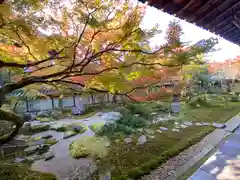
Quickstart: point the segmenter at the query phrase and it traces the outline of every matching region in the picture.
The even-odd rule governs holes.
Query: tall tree
[[[60,1],[48,0],[36,0],[34,1],[24,0],[5,1],[0,4],[0,68],[9,68],[13,73],[13,80],[0,88],[0,105],[2,105],[7,94],[12,92],[20,88],[24,90],[34,89],[38,90],[44,87],[51,87],[59,90],[76,86],[75,90],[87,91],[108,92],[114,94],[124,95],[130,98],[129,94],[137,88],[131,84],[131,81],[140,77],[153,73],[156,68],[171,67],[176,67],[191,61],[195,62],[196,55],[206,52],[206,47],[191,46],[189,52],[176,51],[170,44],[166,44],[155,51],[151,50],[148,39],[160,32],[158,28],[154,28],[150,30],[142,30],[140,24],[145,13],[145,6],[141,4],[135,4],[127,1],[111,0],[113,1],[99,0],[64,0]],[[23,119],[17,115],[0,109],[0,119],[14,123],[16,128],[7,136],[0,140],[0,145],[10,141],[16,136],[23,123]],[[210,39],[207,48],[211,48],[214,44]]]

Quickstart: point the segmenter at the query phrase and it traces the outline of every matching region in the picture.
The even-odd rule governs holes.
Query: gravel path
[[[40,136],[51,134],[56,139],[60,141],[51,147],[50,151],[55,155],[55,158],[48,161],[41,160],[37,161],[32,164],[32,169],[45,172],[50,172],[56,174],[60,180],[81,180],[88,179],[91,174],[96,170],[96,166],[93,161],[89,158],[73,159],[69,154],[69,145],[74,141],[78,139],[83,136],[93,136],[95,132],[93,132],[88,128],[83,134],[79,134],[75,136],[71,137],[67,139],[63,139],[64,132],[56,132],[51,130],[39,133],[34,135],[35,137]],[[78,123],[80,122],[88,126],[95,123],[106,122],[104,119],[99,116],[94,116],[89,118],[78,120],[68,119],[60,120],[56,122],[44,123],[40,124],[48,124],[52,125],[58,123],[63,124],[67,124]],[[38,122],[32,122],[35,124]]]

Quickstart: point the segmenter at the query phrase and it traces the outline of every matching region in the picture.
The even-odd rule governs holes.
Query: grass
[[[28,166],[26,165],[7,164],[2,163],[1,165],[0,163],[0,179],[5,180],[57,180],[56,176],[52,174],[48,173],[44,173],[30,170]]]
[[[109,144],[108,140],[105,138],[98,137],[94,137],[84,136],[77,140],[72,143],[69,148],[70,148],[70,153],[72,157],[77,158],[85,157],[90,155],[91,156],[98,158],[102,158],[106,156],[107,154],[107,147]]]
[[[170,130],[174,125],[174,121],[170,121],[149,127],[153,130],[157,130],[161,126],[167,127],[169,130],[162,133],[154,133],[155,139],[149,139],[144,145],[140,146],[136,145],[136,138],[144,133],[136,132],[133,135],[133,143],[127,144],[121,141],[119,142],[115,142],[115,139],[119,139],[119,134],[112,135],[111,140],[111,145],[109,148],[107,156],[99,162],[99,167],[103,168],[108,166],[113,167],[111,174],[113,180],[118,180],[131,178],[136,179],[141,176],[148,173],[152,170],[159,166],[170,158],[180,153],[180,152],[201,140],[202,138],[214,130],[214,128],[210,126],[190,126],[184,129],[179,132],[173,132]],[[239,112],[240,108],[240,103],[235,103],[230,102],[219,106],[214,106],[211,108],[205,106],[201,106],[198,108],[194,108],[188,105],[184,104],[182,105],[183,113],[181,113],[179,118],[175,121],[207,122],[212,122],[223,123]]]

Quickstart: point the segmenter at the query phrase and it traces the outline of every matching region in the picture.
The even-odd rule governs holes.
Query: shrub
[[[96,123],[89,126],[89,127],[93,132],[98,133],[100,132],[102,128],[105,124],[106,123],[98,122],[100,123]]]
[[[145,104],[135,103],[130,103],[126,105],[126,108],[130,110],[132,113],[133,114],[139,114],[143,117],[148,119],[150,114],[151,114],[152,111],[147,107],[143,105]]]
[[[102,158],[106,156],[107,154],[107,148],[109,145],[109,141],[105,138],[101,137],[97,137],[93,136],[92,137],[88,136],[85,136],[73,142],[70,146],[70,153],[72,157],[77,158],[85,157],[89,155],[94,157],[97,158]]]
[[[51,117],[36,117],[36,121],[37,120],[41,122],[49,122],[53,120]]]

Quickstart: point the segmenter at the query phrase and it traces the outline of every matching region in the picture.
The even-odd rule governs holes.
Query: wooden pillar
[[[52,105],[52,109],[54,109],[54,100],[52,96],[51,95]]]
[[[73,95],[73,104],[75,108],[76,106],[76,102],[75,95]]]
[[[29,112],[29,103],[27,99],[26,100],[26,104],[27,112]]]

